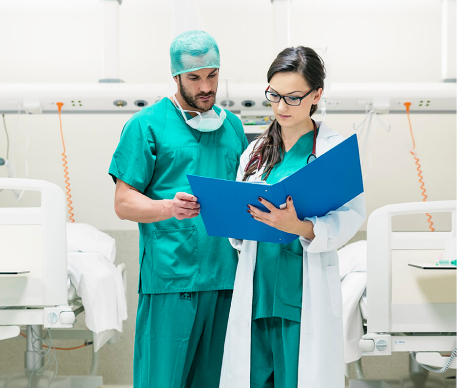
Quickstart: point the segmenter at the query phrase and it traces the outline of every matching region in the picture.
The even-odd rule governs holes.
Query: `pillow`
[[[116,253],[115,240],[107,234],[88,224],[82,223],[67,223],[67,252],[94,252],[102,254],[109,262],[114,263]]]

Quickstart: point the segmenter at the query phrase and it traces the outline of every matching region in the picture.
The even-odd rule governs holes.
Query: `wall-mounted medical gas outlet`
[[[244,108],[245,107],[249,108],[255,106],[255,101],[251,100],[245,100],[241,102],[241,104]]]
[[[148,105],[148,102],[144,100],[136,100],[135,102],[134,100],[134,105],[140,107],[140,108],[144,107]]]
[[[115,100],[113,103],[113,105],[119,107],[123,107],[127,106],[127,102],[123,100]]]
[[[224,100],[220,102],[220,105],[225,108],[234,106],[234,102],[230,100]]]

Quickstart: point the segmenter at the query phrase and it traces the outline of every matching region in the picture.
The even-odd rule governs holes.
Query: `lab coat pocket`
[[[335,318],[342,318],[342,297],[341,284],[338,265],[332,265],[326,267],[326,275],[330,301],[331,307],[332,312]]]
[[[303,256],[297,254],[285,249],[281,249],[281,255],[278,266],[276,288],[276,295],[286,304],[292,306],[302,308],[302,302]]]
[[[198,237],[196,227],[190,227],[175,229],[155,230],[154,233],[152,248],[153,250],[152,254],[153,270],[158,276],[164,279],[190,279],[199,269]]]

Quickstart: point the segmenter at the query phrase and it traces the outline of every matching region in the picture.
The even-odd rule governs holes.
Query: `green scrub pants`
[[[270,317],[253,320],[251,330],[251,388],[297,388],[298,382],[298,364],[300,333],[300,323],[276,317]]]
[[[226,330],[232,295],[232,290],[219,290],[202,292],[159,294],[139,294],[139,299],[136,325],[134,359],[134,388],[219,388],[219,383]]]

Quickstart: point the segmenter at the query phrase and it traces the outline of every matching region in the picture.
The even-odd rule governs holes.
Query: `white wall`
[[[333,82],[439,82],[441,66],[440,23],[441,2],[437,0],[407,0],[397,3],[392,0],[375,2],[327,0],[316,2],[294,0],[292,4],[291,40],[293,45],[301,44],[317,48],[327,47]],[[101,75],[101,2],[96,0],[63,1],[1,0],[0,5],[0,82],[97,82]],[[103,230],[136,228],[136,224],[118,220],[113,211],[114,185],[107,173],[111,156],[117,144],[123,126],[129,115],[77,115],[65,114],[63,120],[76,222],[88,222]],[[220,46],[222,63],[221,77],[242,82],[266,82],[266,73],[274,54],[271,49],[272,33],[272,7],[269,0],[197,1],[205,29],[215,36]],[[128,82],[167,82],[170,76],[168,52],[171,23],[170,2],[139,0],[125,0],[120,9],[120,54],[121,78]],[[411,143],[406,115],[389,115],[382,119],[393,126],[388,134],[375,122],[370,143],[372,165],[365,183],[368,212],[386,204],[422,200],[412,157],[409,153]],[[455,199],[456,151],[456,114],[412,115],[417,147],[422,163],[429,200]],[[61,149],[58,115],[21,116],[17,127],[17,115],[6,115],[6,121],[11,139],[18,128],[16,143],[16,171],[19,177],[25,177],[25,138],[30,135],[29,158],[29,178],[46,179],[64,187],[60,153]],[[362,115],[329,115],[326,120],[330,126],[345,135],[351,135],[353,123],[361,122]],[[3,191],[0,195],[0,206],[10,206],[15,202],[12,193]],[[6,157],[6,137],[0,120],[0,157]],[[425,229],[426,225],[422,218],[403,225],[408,229]],[[37,203],[32,194],[26,194],[19,205],[26,206]],[[6,167],[0,167],[0,176],[6,176]],[[449,222],[437,219],[445,230]],[[369,156],[365,168],[369,167]]]

